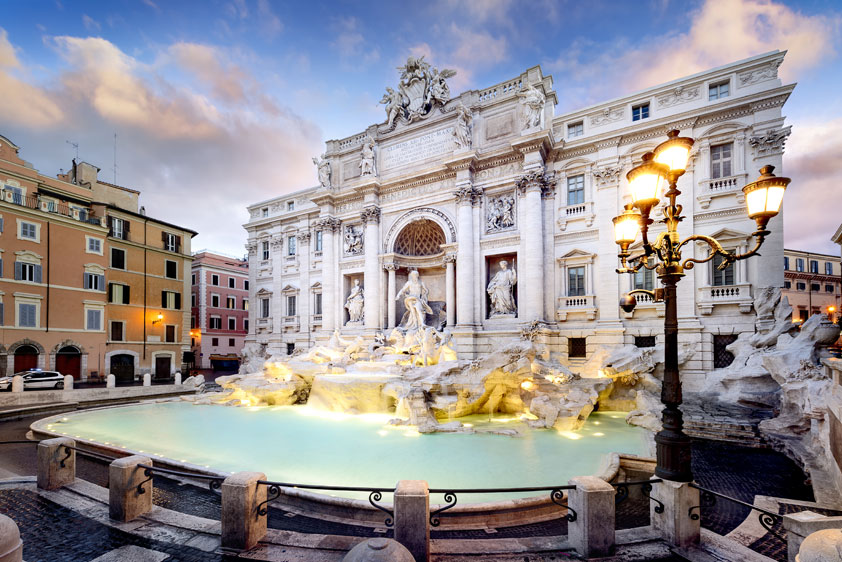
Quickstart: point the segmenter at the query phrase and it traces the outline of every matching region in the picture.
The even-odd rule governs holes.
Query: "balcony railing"
[[[740,312],[747,313],[751,312],[753,300],[751,288],[751,284],[736,284],[734,285],[713,286],[699,287],[699,295],[698,304],[701,314],[707,315],[711,313],[714,306],[718,305],[735,304],[739,306]]]
[[[39,210],[43,212],[53,213],[77,220],[81,222],[102,226],[102,218],[94,215],[87,210],[70,207],[66,202],[47,199],[41,197],[37,194],[33,195],[24,195],[11,190],[4,189],[0,189],[0,200],[12,204],[35,210]]]
[[[744,196],[742,189],[746,182],[746,174],[739,174],[730,176],[718,178],[713,178],[700,181],[699,186],[698,199],[702,208],[704,209],[708,208],[713,198],[726,195],[735,194],[739,204],[744,203]]]
[[[595,295],[582,295],[580,296],[569,296],[559,297],[557,301],[557,316],[560,321],[566,321],[568,313],[582,312],[586,313],[589,320],[593,320],[596,315]]]
[[[258,331],[272,331],[273,327],[273,320],[270,316],[266,318],[256,318],[256,327]]]
[[[565,230],[567,226],[568,222],[576,220],[586,220],[586,227],[590,227],[594,221],[593,203],[591,200],[578,204],[563,206],[558,209],[558,217],[557,221],[561,230]]]

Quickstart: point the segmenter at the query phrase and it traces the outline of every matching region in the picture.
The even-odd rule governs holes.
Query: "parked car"
[[[24,390],[43,388],[49,388],[60,389],[64,388],[64,375],[55,371],[29,370],[16,373],[14,375],[23,377],[23,384]],[[11,390],[12,382],[12,377],[0,377],[0,390]]]

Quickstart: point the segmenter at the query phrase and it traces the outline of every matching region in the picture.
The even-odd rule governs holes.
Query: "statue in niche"
[[[387,115],[387,126],[391,127],[398,116],[402,115],[404,100],[403,95],[389,87],[386,87],[387,91],[379,103],[384,104]]]
[[[396,296],[396,300],[403,298],[407,313],[401,326],[408,331],[419,330],[426,327],[425,320],[425,315],[433,312],[427,301],[428,290],[421,280],[417,269],[409,272],[408,280]]]
[[[321,158],[315,157],[312,159],[314,164],[317,166],[318,176],[319,181],[322,187],[331,188],[331,166],[324,153]]]
[[[524,107],[524,129],[540,126],[542,121],[543,109],[545,101],[545,95],[532,85],[528,85],[527,88],[521,91],[517,94]]]
[[[357,255],[362,254],[364,249],[363,242],[363,234],[362,229],[358,226],[352,225],[348,225],[345,227],[344,240],[344,252],[348,255]]]
[[[508,270],[508,262],[502,259],[499,263],[500,269],[491,280],[487,287],[487,291],[490,297],[491,303],[491,317],[500,316],[511,316],[515,314],[517,309],[513,296],[513,290],[514,286],[517,282],[517,275],[514,267]]]
[[[360,285],[360,279],[354,279],[354,284],[345,302],[344,307],[348,310],[349,316],[349,320],[348,324],[357,324],[362,322],[364,317],[364,291]]]
[[[457,119],[455,124],[453,133],[457,147],[461,149],[470,149],[472,144],[471,133],[471,114],[461,105],[457,111]]]
[[[515,201],[513,196],[502,196],[495,199],[489,199],[487,213],[487,224],[486,228],[487,232],[494,232],[510,228],[515,225],[515,208],[514,210]]]
[[[361,176],[376,175],[375,160],[375,141],[368,135],[363,145],[361,153],[361,160],[359,165],[361,172]]]

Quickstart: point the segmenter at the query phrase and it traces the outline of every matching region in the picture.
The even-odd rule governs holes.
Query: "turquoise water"
[[[409,428],[388,426],[389,415],[354,416],[322,412],[300,406],[251,407],[197,406],[183,402],[127,406],[70,414],[49,426],[51,430],[75,437],[120,446],[149,455],[165,457],[225,472],[263,471],[269,479],[298,483],[392,488],[399,479],[427,479],[431,488],[488,488],[565,485],[570,477],[596,473],[606,452],[646,454],[646,431],[626,424],[622,412],[594,412],[580,431],[533,430],[511,416],[475,416],[459,419],[479,430],[486,428],[517,428],[523,435],[519,437],[485,434],[420,434]],[[519,495],[492,494],[460,498],[460,502],[494,501]]]

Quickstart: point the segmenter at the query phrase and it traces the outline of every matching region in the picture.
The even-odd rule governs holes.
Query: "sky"
[[[277,2],[270,0],[207,0],[197,1],[135,0],[0,0],[0,133],[21,147],[20,156],[50,177],[70,167],[78,143],[79,158],[101,167],[100,179],[139,190],[148,215],[199,231],[192,246],[243,256],[247,205],[317,184],[312,157],[323,153],[325,140],[344,138],[386,118],[379,101],[408,55],[424,54],[433,65],[458,71],[449,81],[453,93],[497,84],[537,64],[554,78],[559,114],[771,50],[789,50],[779,74],[786,83],[799,83],[783,112],[793,127],[780,173],[793,179],[784,204],[785,245],[789,248],[839,254],[830,238],[842,220],[842,62],[840,55],[842,7],[836,0],[775,1],[765,0],[652,0],[607,2],[570,0],[432,0],[425,2]]]

